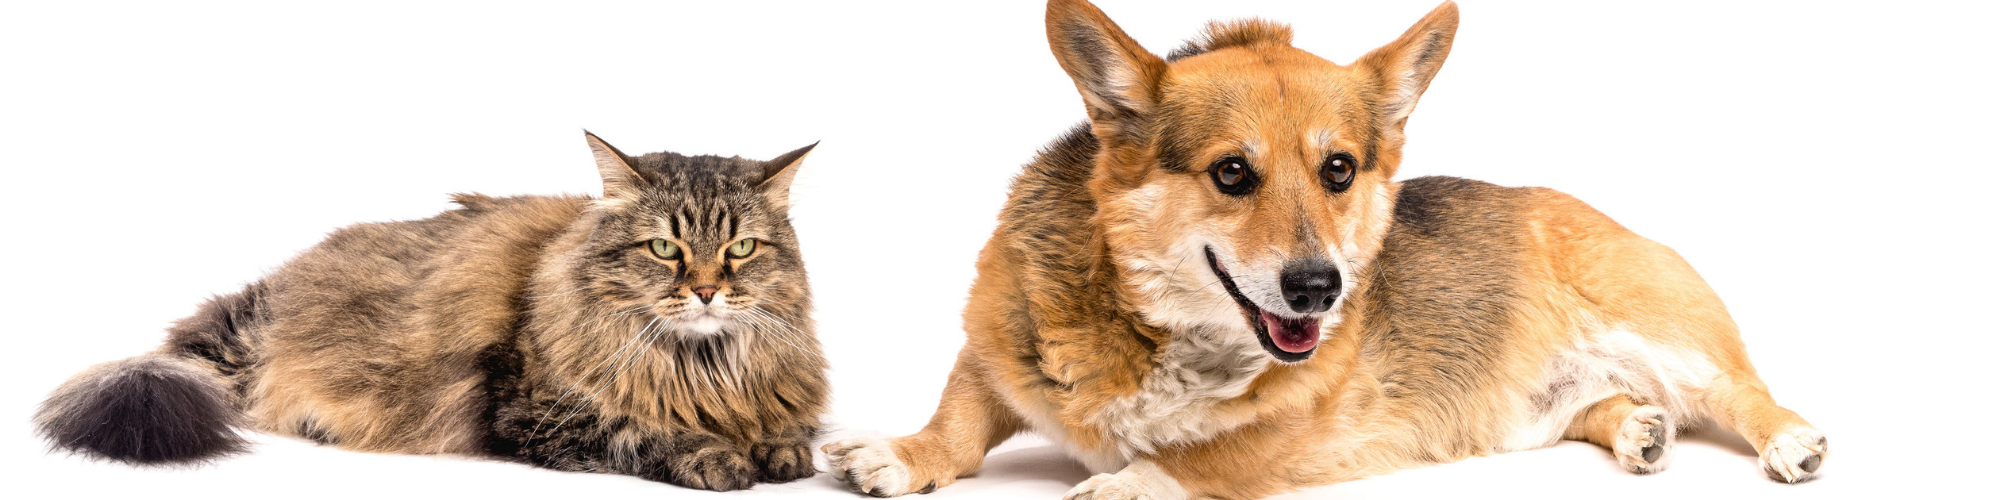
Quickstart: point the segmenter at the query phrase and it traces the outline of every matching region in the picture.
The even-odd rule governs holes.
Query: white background
[[[27,425],[33,404],[73,372],[156,346],[164,327],[210,294],[230,293],[346,223],[426,217],[446,208],[445,193],[594,193],[599,185],[579,130],[587,127],[628,152],[670,151],[766,158],[820,140],[798,181],[794,214],[817,295],[819,331],[832,365],[834,434],[905,435],[926,422],[963,335],[958,327],[976,253],[991,229],[1008,181],[1037,148],[1083,117],[1080,98],[1047,51],[1038,1],[503,5],[10,2],[0,7],[0,204],[5,362],[0,411],[0,455],[10,497],[585,497],[719,497],[626,477],[564,473],[465,458],[368,455],[259,435],[255,452],[193,470],[144,470],[45,453]],[[1689,259],[1730,304],[1759,370],[1779,400],[1830,434],[1832,452],[1817,482],[1788,487],[1765,480],[1748,445],[1721,431],[1684,439],[1671,469],[1651,477],[1628,476],[1600,449],[1579,443],[1435,466],[1308,491],[1306,497],[1857,497],[1917,487],[1938,494],[1978,495],[1993,446],[1993,214],[1995,6],[1582,2],[1558,4],[1467,0],[1454,51],[1412,119],[1403,177],[1444,174],[1566,190]],[[1300,47],[1342,63],[1392,39],[1435,5],[1428,0],[1175,2],[1104,0],[1100,6],[1156,54],[1171,50],[1209,19],[1260,16],[1292,23]],[[938,497],[1056,498],[1086,474],[1043,441],[1023,437],[997,451],[982,474],[937,492]],[[853,498],[826,476],[731,495]]]

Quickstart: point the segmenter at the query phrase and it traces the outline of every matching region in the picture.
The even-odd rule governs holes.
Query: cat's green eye
[[[745,258],[755,251],[757,247],[757,240],[747,238],[738,241],[730,246],[728,250],[729,255],[734,258]]]
[[[671,260],[679,260],[682,255],[682,249],[676,244],[664,239],[654,239],[649,241],[649,248],[654,255],[662,259]]]

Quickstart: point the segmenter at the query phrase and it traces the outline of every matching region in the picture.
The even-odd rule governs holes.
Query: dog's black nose
[[[1341,287],[1339,272],[1331,263],[1321,260],[1313,259],[1289,263],[1285,266],[1280,277],[1281,293],[1292,311],[1299,313],[1318,313],[1330,310],[1339,294]]]

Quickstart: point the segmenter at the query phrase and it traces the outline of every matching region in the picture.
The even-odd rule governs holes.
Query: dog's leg
[[[859,492],[879,497],[889,497],[912,493],[929,493],[979,469],[986,452],[1020,430],[1018,419],[985,383],[970,352],[962,352],[946,386],[938,409],[930,423],[917,434],[889,440],[860,438],[837,441],[823,447],[834,476]]]
[[[1649,405],[1638,405],[1625,395],[1616,395],[1591,405],[1567,428],[1564,438],[1591,442],[1609,449],[1626,470],[1635,474],[1648,474],[1663,470],[1671,453],[1675,431],[1675,424],[1664,409]]]
[[[1065,495],[1064,500],[1182,500],[1191,498],[1189,493],[1177,480],[1148,458],[1140,458],[1115,473],[1098,474],[1078,485]]]
[[[1826,436],[1795,413],[1777,405],[1754,374],[1740,373],[1719,380],[1706,401],[1712,416],[1719,424],[1736,432],[1758,450],[1760,467],[1773,480],[1795,484],[1812,477],[1820,467],[1828,450]]]
[[[1578,274],[1575,279],[1588,301],[1605,307],[1596,313],[1599,317],[1639,326],[1633,329],[1667,361],[1681,353],[1700,353],[1707,363],[1675,363],[1683,365],[1709,365],[1682,373],[1689,380],[1672,382],[1669,391],[1690,389],[1682,393],[1699,399],[1698,407],[1674,410],[1704,413],[1685,417],[1706,417],[1741,435],[1758,450],[1761,468],[1776,481],[1795,483],[1808,479],[1819,469],[1827,451],[1825,436],[1793,412],[1776,405],[1750,363],[1737,327],[1718,296],[1680,256],[1665,246],[1632,234],[1596,239],[1588,245],[1573,245],[1566,252]],[[1582,220],[1591,225],[1617,226],[1572,198],[1551,196],[1543,201],[1551,205],[1568,204],[1578,213],[1594,214]]]
[[[1329,405],[1314,411],[1278,415],[1216,435],[1203,442],[1166,447],[1153,454],[1140,456],[1118,472],[1097,475],[1076,486],[1065,496],[1067,500],[1147,499],[1170,500],[1197,498],[1262,498],[1309,486],[1334,482],[1344,478],[1336,458],[1325,446],[1327,434],[1308,431],[1314,423],[1332,420],[1334,406]]]

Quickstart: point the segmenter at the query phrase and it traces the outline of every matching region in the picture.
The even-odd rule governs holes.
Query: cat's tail
[[[231,401],[226,384],[216,373],[184,357],[155,353],[98,365],[76,376],[58,388],[41,406],[35,417],[41,433],[54,447],[104,459],[142,465],[200,461],[242,450],[245,442],[231,427],[241,417]]]
[[[225,371],[238,371],[247,347],[240,329],[252,318],[261,286],[254,285],[242,293],[223,296],[204,304],[198,314],[180,321],[170,329],[167,345],[153,353],[97,365],[69,379],[44,401],[34,417],[39,431],[54,448],[135,465],[157,465],[205,461],[243,450],[247,443],[233,428],[244,419]]]

